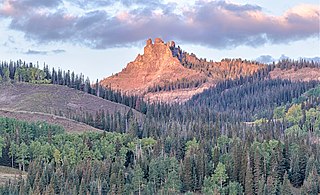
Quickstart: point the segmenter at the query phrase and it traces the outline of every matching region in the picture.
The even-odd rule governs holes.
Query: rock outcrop
[[[182,66],[178,58],[174,57],[170,48],[175,47],[175,43],[173,41],[166,43],[160,38],[155,38],[154,44],[151,39],[146,40],[146,45],[144,48],[144,54],[141,55],[139,54],[134,61],[129,63],[121,72],[117,74],[107,78],[101,81],[102,85],[110,87],[114,89],[119,89],[125,92],[141,95],[147,93],[149,87],[152,87],[156,85],[161,85],[165,83],[171,83],[183,78],[187,80],[194,79],[205,78],[205,75],[195,70],[188,69]]]

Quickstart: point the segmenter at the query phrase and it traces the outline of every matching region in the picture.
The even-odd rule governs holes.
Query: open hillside
[[[129,107],[103,99],[93,95],[77,90],[65,86],[44,84],[36,84],[24,83],[20,83],[4,83],[0,84],[0,108],[2,109],[14,111],[24,111],[46,113],[63,116],[70,118],[77,115],[91,114],[93,115],[100,111],[108,112],[110,114],[114,114],[118,112],[125,115],[130,109]],[[140,113],[134,110],[132,113],[138,117],[142,117]]]

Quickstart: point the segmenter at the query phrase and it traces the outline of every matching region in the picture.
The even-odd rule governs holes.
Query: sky
[[[159,37],[166,41],[174,40],[183,50],[211,60],[218,61],[224,58],[239,58],[268,62],[286,57],[295,59],[320,57],[320,0],[253,0],[249,1],[237,0],[220,1],[204,0],[117,0],[0,0],[0,61],[20,60],[41,64],[45,63],[52,67],[74,71],[89,76],[92,81],[106,77],[123,69],[129,61],[133,61],[138,54],[143,52],[146,39]]]

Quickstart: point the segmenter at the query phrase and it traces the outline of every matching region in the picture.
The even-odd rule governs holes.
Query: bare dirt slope
[[[22,111],[57,114],[64,116],[69,116],[70,113],[75,114],[79,114],[87,112],[95,115],[97,111],[102,110],[111,114],[118,112],[125,114],[131,109],[124,105],[116,103],[73,89],[69,88],[65,86],[22,83],[2,83],[0,86],[0,109],[15,111]],[[132,111],[137,117],[141,117],[142,114],[134,110]]]
[[[295,70],[293,69],[286,70],[282,70],[279,68],[277,68],[270,72],[270,77],[273,79],[279,78],[282,79],[286,79],[294,81],[307,81],[316,80],[320,81],[320,69],[318,68],[311,68],[308,67],[304,68]]]
[[[66,118],[53,115],[44,113],[39,113],[23,111],[15,111],[1,110],[0,108],[0,116],[3,117],[12,118],[24,121],[30,122],[34,122],[43,121],[48,123],[62,126],[68,133],[80,133],[93,131],[98,132],[103,132],[100,130],[85,124],[69,119]]]
[[[201,93],[205,90],[212,86],[212,83],[208,84],[205,84],[199,87],[190,89],[179,89],[171,91],[164,91],[149,93],[147,93],[144,97],[145,100],[152,102],[178,103],[182,103],[187,101],[194,95]]]

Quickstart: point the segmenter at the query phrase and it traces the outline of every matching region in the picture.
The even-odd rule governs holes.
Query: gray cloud
[[[13,6],[17,7],[21,9],[21,8],[32,7],[47,7],[49,8],[59,6],[61,2],[62,4],[62,0],[9,0]]]
[[[74,24],[75,19],[71,17],[69,18],[61,12],[56,12],[56,13],[44,15],[42,14],[34,14],[30,16],[26,17],[21,17],[13,18],[10,25],[10,28],[24,32],[26,37],[32,39],[42,42],[59,41],[63,41],[72,37],[76,30],[72,28]]]
[[[261,11],[261,7],[260,6],[247,4],[243,5],[239,5],[230,3],[226,3],[225,1],[218,1],[213,3],[215,7],[219,7],[219,6],[223,8],[224,9],[231,11]],[[200,3],[199,6],[203,6],[204,5]]]
[[[29,49],[28,51],[24,52],[24,54],[31,55],[43,55],[54,54],[58,54],[65,53],[66,51],[61,49],[51,50],[52,51],[47,51],[33,50]]]
[[[260,56],[254,60],[261,63],[263,63],[268,64],[274,62],[272,61],[277,61],[270,55],[262,55]]]
[[[28,51],[24,52],[24,54],[31,55],[47,55],[48,52],[46,51],[30,50],[30,48]]]
[[[124,6],[129,7],[135,5],[143,5],[143,6],[156,8],[157,7],[164,7],[164,4],[159,0],[116,0],[89,0],[91,1],[85,0],[64,0],[70,2],[79,7],[83,9],[94,9],[98,8],[102,6],[113,6],[117,4],[120,4]]]
[[[283,54],[279,57],[278,61],[279,60],[291,59],[289,57]]]
[[[87,1],[81,0],[71,1],[83,7],[91,7],[90,11],[83,10],[83,13],[79,15],[72,15],[65,10],[61,10],[58,6],[62,2],[51,0],[46,1],[32,0],[7,0],[10,3],[0,9],[0,14],[11,19],[10,28],[20,31],[25,33],[26,38],[37,41],[41,43],[58,42],[69,42],[77,44],[83,44],[92,48],[102,49],[112,47],[129,46],[137,43],[150,37],[161,37],[166,40],[172,39],[194,44],[199,44],[215,48],[231,48],[243,45],[255,47],[268,43],[285,43],[314,36],[319,36],[319,8],[316,6],[307,6],[290,9],[281,16],[273,16],[263,13],[261,7],[249,4],[243,5],[234,4],[221,1],[210,2],[198,1],[192,9],[186,10],[182,10],[178,15],[176,12],[176,4],[166,4],[160,1],[139,0],[123,0],[119,1],[125,6],[138,5],[138,8],[130,9],[125,12],[120,12],[114,15],[101,10],[98,6],[114,6],[116,1],[108,0]],[[28,12],[21,14],[21,5],[26,6],[35,5],[39,7],[56,7],[55,12],[45,13],[38,11]],[[161,9],[163,14],[156,13],[153,11]]]
[[[65,53],[66,51],[62,49],[58,49],[50,51],[55,54]]]

